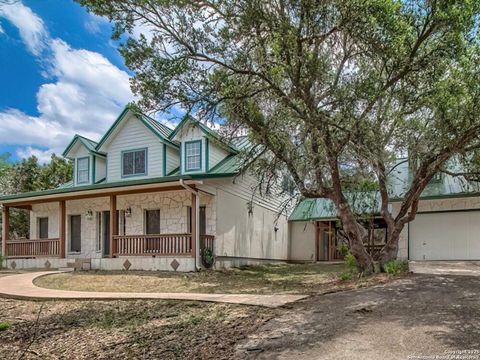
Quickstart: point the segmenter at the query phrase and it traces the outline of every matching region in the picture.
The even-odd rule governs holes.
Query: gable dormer
[[[152,118],[126,107],[98,144],[96,150],[107,154],[107,182],[112,182],[128,180],[133,180],[151,177],[160,177],[165,176],[175,168],[179,166],[179,145],[169,139],[172,130]]]
[[[79,135],[75,135],[73,139],[67,147],[63,154],[64,157],[72,161],[73,165],[73,185],[76,186],[90,185],[98,182],[105,178],[106,164],[106,155],[97,151],[96,150],[97,143],[89,139]]]
[[[216,132],[205,125],[189,116],[185,116],[170,136],[170,140],[180,143],[180,173],[185,174],[206,173],[227,157],[238,152],[235,148],[225,143]]]

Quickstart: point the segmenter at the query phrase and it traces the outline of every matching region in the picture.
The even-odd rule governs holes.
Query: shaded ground
[[[0,320],[10,323],[10,328],[0,332],[0,359],[17,359],[25,352],[25,359],[228,359],[232,358],[235,344],[275,315],[279,315],[279,311],[259,307],[176,301],[58,301],[36,302],[5,299],[0,299]]]
[[[142,272],[138,271],[128,272],[103,272],[97,271],[66,273],[39,278],[34,282],[36,286],[54,289],[86,291],[139,292],[186,292],[209,293],[238,293],[261,294],[315,294],[327,291],[339,285],[339,274],[345,271],[345,264],[310,264],[302,265],[282,264],[276,265],[255,266],[221,271],[205,271],[193,273],[153,272]]]
[[[480,277],[424,275],[412,275],[382,286],[312,297],[295,305],[289,310],[267,323],[237,348],[236,358],[243,359],[407,359],[409,355],[444,355],[446,351],[471,349],[480,350]],[[477,356],[469,359],[480,359],[480,351]]]

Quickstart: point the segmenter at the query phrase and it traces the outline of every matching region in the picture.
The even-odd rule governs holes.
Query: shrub
[[[5,321],[0,321],[0,331],[4,331],[9,329],[11,326],[11,324],[9,322]]]
[[[344,258],[345,265],[346,265],[348,269],[352,270],[356,270],[357,265],[356,263],[356,259],[353,254],[349,251],[348,251]]]
[[[339,246],[338,247],[338,251],[340,254],[340,255],[344,257],[349,253],[349,249],[347,245],[343,244]]]
[[[408,263],[407,261],[397,260],[393,260],[386,262],[383,266],[383,267],[386,273],[391,274],[396,274],[406,272],[408,271]]]
[[[215,258],[212,250],[208,248],[204,248],[201,252],[201,256],[203,265],[207,268],[211,268],[213,265]]]
[[[340,275],[340,279],[343,281],[346,281],[354,279],[353,278],[353,273],[350,271],[346,271],[348,272],[344,272]]]

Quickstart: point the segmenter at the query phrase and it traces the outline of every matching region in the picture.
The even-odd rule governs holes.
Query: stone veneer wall
[[[476,209],[480,209],[480,197],[463,197],[461,198],[450,198],[430,200],[422,200],[419,204],[418,213],[424,212],[457,210]],[[398,257],[402,259],[408,259],[408,225],[406,225],[403,230],[400,236]],[[394,217],[398,213],[401,203],[392,203],[392,209]]]
[[[126,218],[126,235],[139,235],[144,234],[144,211],[148,209],[160,209],[161,233],[187,233],[187,209],[191,204],[191,193],[184,191],[171,191],[163,192],[123,195],[117,197],[117,209],[124,211],[127,207],[131,207],[131,216]],[[75,257],[98,259],[102,257],[101,249],[97,249],[97,230],[96,212],[109,210],[109,197],[66,201],[67,229],[67,249],[66,253],[68,258],[77,258]],[[33,205],[30,215],[30,238],[37,239],[37,217],[49,217],[49,238],[58,238],[59,234],[59,209],[58,202]],[[81,253],[69,253],[69,215],[81,215],[81,236],[82,240],[81,247]],[[200,197],[200,206],[206,206],[206,230],[208,234],[216,235],[216,212],[215,197],[201,192]],[[87,220],[85,216],[86,210],[92,210],[94,214],[92,220]]]

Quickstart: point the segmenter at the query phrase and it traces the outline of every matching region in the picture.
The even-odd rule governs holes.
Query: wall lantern
[[[129,208],[126,208],[125,212],[125,216],[127,217],[131,217],[131,211],[132,213],[131,207],[127,207]]]
[[[85,218],[88,220],[92,220],[93,218],[93,211],[91,210],[87,210],[85,214]]]

